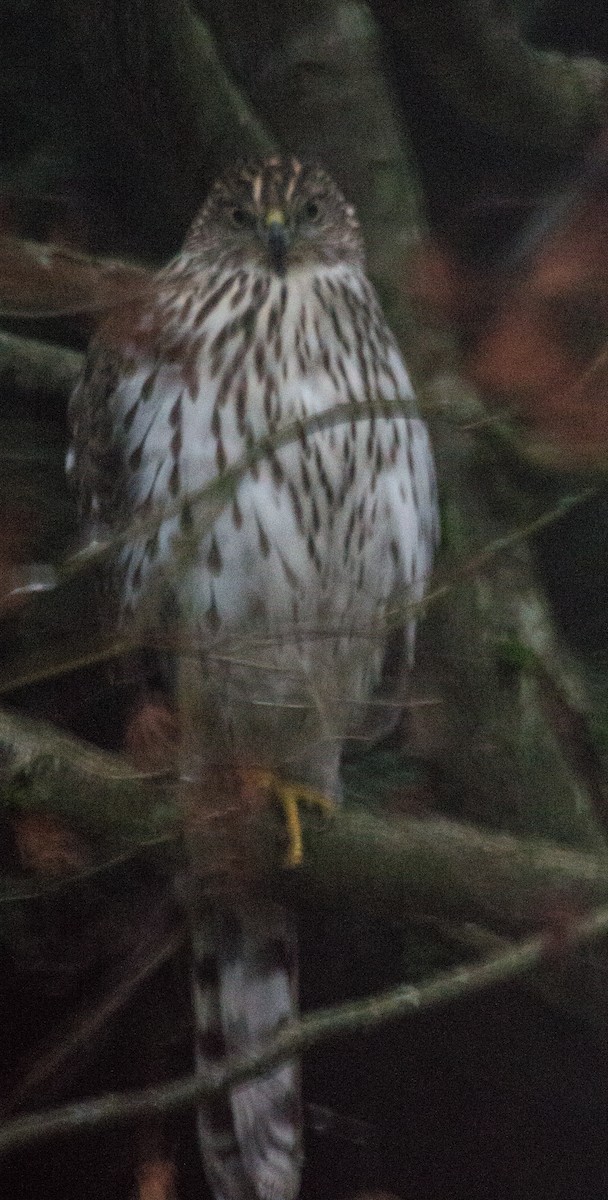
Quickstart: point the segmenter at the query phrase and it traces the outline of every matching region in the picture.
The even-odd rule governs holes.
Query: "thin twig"
[[[190,1108],[203,1098],[214,1097],[286,1060],[330,1039],[356,1033],[439,1006],[522,976],[541,965],[547,956],[547,938],[541,934],[528,938],[512,948],[470,966],[462,966],[439,974],[419,986],[405,985],[371,997],[314,1013],[282,1030],[267,1046],[247,1056],[233,1057],[211,1077],[188,1076],[170,1083],[131,1093],[109,1093],[95,1099],[70,1104],[14,1120],[0,1130],[0,1153],[54,1137],[117,1124]],[[564,931],[562,946],[572,948],[608,933],[608,907],[602,907]]]
[[[431,589],[421,598],[395,605],[388,610],[386,616],[387,627],[399,626],[402,622],[425,611],[429,606],[446,597],[457,583],[472,576],[492,562],[496,557],[533,536],[591,498],[597,492],[597,488],[590,486],[583,489],[579,492],[561,498],[550,508],[531,521],[491,541],[477,553],[449,572],[444,582]]]
[[[20,674],[10,676],[4,682],[0,677],[0,696],[9,694],[19,689],[32,686],[74,671],[90,667],[119,658],[137,648],[141,649],[141,643],[126,637],[108,639],[96,639],[96,644],[85,648],[80,644],[72,648],[67,653],[64,646],[64,655],[59,662],[53,661],[40,664],[40,651],[37,647],[33,660],[35,665],[23,667]]]
[[[211,513],[208,524],[212,526],[217,518],[217,503],[223,508],[232,500],[243,477],[250,469],[286,445],[306,438],[308,434],[354,421],[359,422],[373,417],[386,418],[401,416],[413,417],[408,404],[401,400],[393,402],[372,403],[364,402],[339,402],[322,412],[289,422],[270,435],[260,439],[251,446],[242,457],[205,485],[168,504],[154,510],[144,518],[138,517],[121,530],[104,540],[96,542],[65,559],[57,568],[58,577],[69,578],[103,559],[132,540],[154,534],[163,522],[179,516],[184,509],[210,503]],[[564,497],[533,521],[495,540],[461,568],[456,577],[474,571],[504,550],[536,533],[594,495],[596,488],[587,486],[579,492]],[[419,611],[431,601],[428,596],[423,600],[412,602],[404,615]],[[197,523],[196,537],[208,531],[204,520]],[[452,585],[449,581],[436,593],[438,597]]]
[[[184,509],[206,504],[210,507],[207,517],[196,522],[196,532],[188,536],[200,538],[216,521],[220,511],[231,502],[243,477],[251,467],[272,455],[282,446],[306,437],[310,433],[348,422],[368,419],[372,416],[388,417],[404,414],[404,402],[376,404],[356,403],[337,403],[324,412],[290,422],[273,434],[254,443],[239,460],[205,485],[182,498],[155,510],[144,518],[138,517],[121,530],[102,541],[91,543],[80,551],[65,558],[56,568],[56,577],[60,583],[101,562],[129,541],[152,535],[164,521],[176,518]],[[593,496],[597,489],[587,486],[579,492],[562,498],[532,521],[492,541],[460,566],[450,571],[445,580],[417,599],[406,599],[387,610],[383,623],[374,630],[377,637],[423,612],[430,606],[448,595],[456,583],[474,574],[500,554],[532,536]],[[70,670],[112,658],[133,648],[135,641],[122,638],[100,647],[82,648],[64,662],[36,666],[0,683],[0,696],[21,687],[56,677]],[[299,638],[305,632],[315,636],[335,637],[337,632],[330,628],[324,630],[298,631]],[[349,637],[357,636],[357,629],[348,629]],[[370,637],[370,630],[362,630],[359,636]]]
[[[58,577],[68,579],[94,564],[103,560],[126,543],[138,538],[151,536],[166,521],[180,516],[185,508],[189,509],[206,504],[210,505],[211,517],[208,525],[214,524],[220,511],[231,502],[240,483],[249,470],[284,446],[303,439],[309,434],[354,421],[368,420],[373,417],[413,416],[414,399],[410,398],[408,403],[404,400],[375,404],[364,402],[338,402],[322,412],[288,422],[273,433],[254,442],[243,456],[206,484],[185,494],[171,503],[157,507],[144,517],[137,517],[121,530],[102,541],[97,541],[68,557],[57,567]],[[196,537],[207,531],[205,521],[196,522]]]
[[[48,1052],[38,1059],[0,1107],[0,1119],[4,1119],[24,1106],[48,1080],[57,1075],[59,1071],[98,1035],[105,1025],[123,1009],[145,980],[152,975],[177,952],[183,940],[183,930],[173,930],[161,939],[155,934],[137,947],[135,951],[126,961],[119,961],[113,975],[119,974],[120,982],[112,984],[101,1001],[82,1018],[74,1022],[68,1031],[63,1030]]]

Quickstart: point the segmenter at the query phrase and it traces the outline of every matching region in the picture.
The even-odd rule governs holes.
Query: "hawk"
[[[155,276],[148,292],[132,310],[108,318],[96,336],[71,403],[71,468],[78,489],[83,526],[91,539],[119,533],[106,581],[116,623],[143,631],[172,630],[177,639],[165,665],[165,686],[172,690],[182,733],[182,775],[214,788],[229,769],[239,802],[239,783],[253,769],[287,803],[293,835],[290,860],[301,855],[294,804],[299,795],[340,799],[340,760],[346,738],[373,725],[375,696],[400,693],[397,682],[412,660],[414,622],[404,621],[397,638],[387,630],[387,607],[423,595],[438,534],[435,477],[428,432],[416,409],[408,373],[366,273],[360,229],[353,209],[321,168],[275,157],[230,170],[214,184],[175,259]],[[288,913],[258,897],[228,894],[200,904],[195,912],[193,985],[198,1070],[207,1072],[222,1056],[257,1048],[294,1014],[296,1001],[295,935]],[[225,1104],[202,1106],[197,1119],[208,1178],[219,1200],[291,1200],[298,1193],[302,1153],[298,1065],[290,1061],[235,1089]]]

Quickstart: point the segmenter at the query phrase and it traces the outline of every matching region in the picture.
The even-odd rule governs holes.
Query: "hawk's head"
[[[353,209],[345,200],[330,177],[318,166],[304,165],[295,158],[285,159],[272,157],[259,164],[248,164],[231,169],[217,180],[188,234],[184,249],[197,255],[206,266],[256,267],[282,274],[291,269],[305,266],[332,265],[342,262],[362,266],[363,250],[359,225]]]

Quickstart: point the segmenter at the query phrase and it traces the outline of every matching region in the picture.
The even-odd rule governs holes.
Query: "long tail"
[[[197,1069],[203,1073],[230,1054],[246,1053],[265,1043],[297,1011],[297,943],[292,921],[284,910],[268,903],[250,902],[245,906],[213,907],[194,931],[193,997],[197,1034]],[[234,1089],[229,1098],[201,1105],[198,1112],[199,1138],[209,1180],[218,1200],[294,1200],[299,1190],[302,1156],[302,1129],[300,1071],[298,1062],[288,1062]]]

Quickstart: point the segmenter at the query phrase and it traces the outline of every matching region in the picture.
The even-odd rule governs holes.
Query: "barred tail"
[[[193,989],[197,1039],[197,1069],[202,1073],[231,1054],[240,1054],[260,1048],[297,1010],[297,947],[294,929],[287,913],[277,906],[255,902],[240,907],[214,908],[195,931]],[[198,1111],[199,1138],[209,1180],[219,1200],[294,1200],[299,1188],[302,1157],[302,1130],[299,1063],[290,1061],[234,1089],[229,1097],[203,1104]]]

